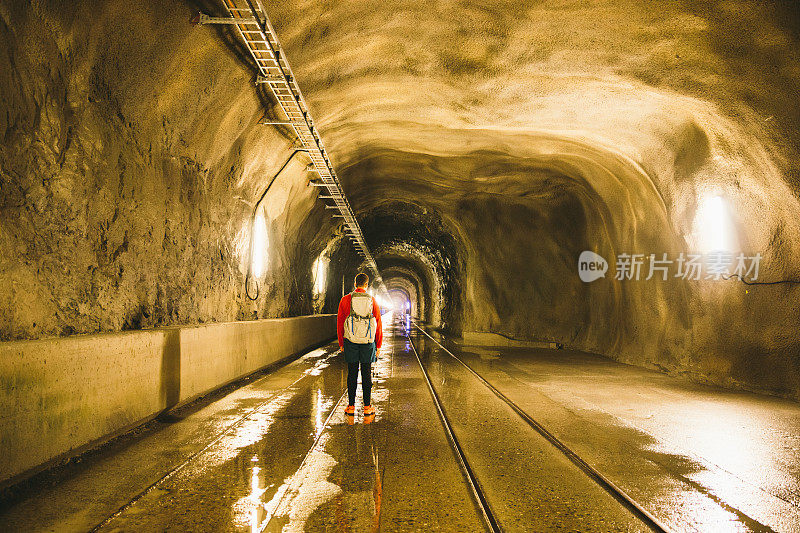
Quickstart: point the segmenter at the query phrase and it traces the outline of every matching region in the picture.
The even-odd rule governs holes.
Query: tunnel
[[[0,0],[0,406],[0,529],[7,531],[800,531],[800,3],[780,0],[417,1],[107,0]],[[369,359],[353,353],[360,272],[367,275]]]

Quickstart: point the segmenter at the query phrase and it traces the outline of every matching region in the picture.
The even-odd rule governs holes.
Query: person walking
[[[354,291],[342,298],[339,305],[337,320],[337,332],[339,345],[348,365],[348,375],[347,379],[349,403],[345,411],[346,415],[355,416],[355,403],[359,366],[361,371],[364,408],[364,417],[370,417],[376,413],[371,403],[371,364],[376,360],[381,347],[383,336],[380,309],[374,298],[366,292],[370,278],[364,273],[359,273],[355,278]]]

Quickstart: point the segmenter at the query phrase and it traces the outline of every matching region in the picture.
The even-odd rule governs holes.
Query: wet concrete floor
[[[411,338],[423,338],[439,348],[434,359],[449,367],[461,366],[450,354],[456,355],[497,389],[674,531],[800,531],[800,404],[752,393],[729,391],[681,380],[658,372],[625,365],[595,355],[565,350],[471,346],[447,339],[432,331],[429,337],[417,331]]]
[[[202,405],[179,410],[111,444],[0,506],[0,531],[264,531],[478,531],[487,529],[438,416],[416,355],[427,370],[454,433],[501,528],[508,531],[645,531],[644,524],[575,466],[453,357],[457,356],[674,531],[800,531],[798,456],[800,405],[757,395],[711,389],[590,355],[566,351],[467,346],[412,328],[409,336],[394,320],[374,372],[373,403],[378,414],[369,418],[345,416],[345,364],[333,345],[318,349],[246,385]]]

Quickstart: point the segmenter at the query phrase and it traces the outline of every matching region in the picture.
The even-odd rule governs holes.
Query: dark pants
[[[375,343],[363,344],[355,344],[344,338],[344,350],[345,359],[348,365],[348,374],[347,381],[348,389],[349,405],[355,405],[359,366],[361,370],[362,386],[365,406],[371,405],[371,390],[372,386],[371,373],[371,364],[376,352],[376,348]]]

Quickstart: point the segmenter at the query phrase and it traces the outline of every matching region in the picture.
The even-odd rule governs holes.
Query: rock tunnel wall
[[[378,264],[403,286],[415,285],[422,317],[452,333],[490,331],[521,339],[552,340],[633,363],[715,382],[800,398],[800,345],[796,333],[800,312],[795,284],[748,287],[737,281],[615,280],[612,275],[586,285],[577,277],[577,255],[590,249],[612,262],[618,253],[676,254],[706,251],[707,238],[697,218],[708,198],[723,198],[730,216],[733,251],[762,254],[761,280],[799,278],[800,34],[796,7],[780,2],[636,2],[609,0],[593,3],[534,4],[504,1],[408,3],[312,0],[269,5],[270,14]],[[257,124],[264,111],[278,119],[272,100],[251,85],[253,71],[236,38],[224,28],[192,27],[186,22],[195,9],[221,14],[216,2],[18,2],[0,7],[0,87],[6,113],[0,113],[0,248],[0,337],[8,339],[332,311],[362,264],[307,186],[302,157],[290,164],[266,202],[269,260],[256,304],[244,298],[251,215],[265,184],[291,152],[288,133]],[[330,260],[326,292],[315,298],[311,270],[320,253]]]
[[[257,304],[245,299],[243,289],[249,254],[250,221],[255,200],[289,154],[290,137],[258,122],[272,104],[253,86],[251,70],[233,35],[190,25],[188,20],[198,6],[182,2],[68,1],[4,2],[0,7],[0,269],[0,339],[5,340],[183,324],[297,315],[311,312],[310,263],[297,252],[307,241],[301,227],[310,214],[320,229],[321,220],[313,218],[314,200],[305,178],[304,161],[293,161],[274,185],[265,203],[268,232],[268,265]]]
[[[526,3],[499,1],[452,3],[305,2],[303,6],[277,5],[272,18],[296,69],[355,208],[362,214],[369,243],[387,267],[402,254],[421,280],[434,264],[439,291],[428,291],[430,301],[441,299],[441,325],[452,332],[491,331],[522,339],[556,340],[576,348],[602,353],[623,361],[686,375],[694,379],[800,397],[800,343],[794,333],[800,316],[796,284],[747,286],[736,280],[613,280],[614,258],[619,254],[708,253],[709,235],[700,215],[709,199],[721,198],[732,229],[730,251],[762,255],[760,280],[800,279],[798,186],[800,54],[797,7],[785,2],[666,2]],[[609,277],[586,285],[577,276],[577,259],[582,250],[593,250],[612,262]],[[452,244],[427,246],[430,219],[423,213],[436,213],[437,235]]]

